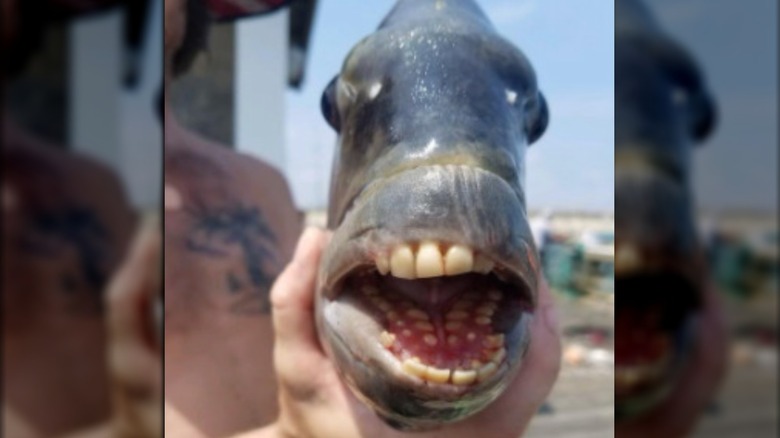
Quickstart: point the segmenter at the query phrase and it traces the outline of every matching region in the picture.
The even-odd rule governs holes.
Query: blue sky
[[[552,208],[613,211],[614,121],[613,5],[612,1],[572,0],[482,0],[480,4],[502,34],[523,50],[535,68],[540,86],[550,105],[551,122],[545,135],[527,151],[527,194],[529,209]],[[309,50],[306,79],[302,90],[288,92],[287,111],[287,172],[297,204],[304,208],[317,208],[326,206],[330,169],[335,143],[335,135],[320,115],[319,103],[322,90],[338,71],[345,56],[354,44],[373,31],[395,2],[391,0],[320,0]]]

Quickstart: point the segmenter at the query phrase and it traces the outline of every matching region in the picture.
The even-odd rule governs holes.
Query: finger
[[[531,328],[531,339],[528,351],[519,373],[507,392],[510,403],[514,404],[525,419],[522,423],[527,425],[549,395],[560,371],[561,365],[561,341],[557,310],[553,297],[547,284],[543,279],[540,285],[539,305],[536,311]]]
[[[322,250],[326,244],[327,236],[323,230],[309,228],[301,235],[292,260],[277,279],[271,290],[272,313],[275,335],[275,351],[284,356],[277,357],[277,369],[282,372],[299,363],[312,363],[308,361],[322,359],[322,354],[317,340],[313,306],[317,274]]]

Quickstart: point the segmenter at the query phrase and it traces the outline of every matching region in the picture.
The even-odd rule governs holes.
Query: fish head
[[[316,313],[322,342],[348,386],[386,422],[399,429],[424,430],[462,419],[484,408],[502,393],[517,373],[530,339],[529,327],[536,305],[539,270],[538,256],[527,221],[524,188],[524,148],[539,138],[547,127],[548,107],[537,87],[533,69],[523,53],[497,33],[473,1],[401,1],[376,32],[363,40],[349,53],[341,71],[322,94],[323,114],[339,136],[331,183],[328,225],[335,233],[323,256]]]

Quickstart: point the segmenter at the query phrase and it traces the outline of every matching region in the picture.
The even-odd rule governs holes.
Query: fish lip
[[[533,288],[536,282],[528,278],[528,274],[520,267],[516,265],[512,266],[502,260],[492,257],[488,257],[495,265],[491,273],[496,273],[502,281],[516,286],[520,293],[524,294],[523,298],[527,299],[532,308],[536,308],[536,296],[533,292]],[[376,270],[376,263],[369,257],[365,258],[356,259],[354,263],[346,265],[336,273],[326,274],[323,278],[328,279],[321,283],[321,290],[325,291],[326,298],[333,300],[338,299],[340,292],[340,285],[346,279],[355,274],[364,270]],[[460,242],[450,242],[452,244],[468,245],[466,243]],[[392,248],[389,246],[383,249],[388,250]],[[487,253],[480,251],[483,255]]]
[[[454,421],[474,413],[479,409],[464,409],[464,405],[483,407],[498,396],[514,379],[526,354],[531,338],[531,322],[534,316],[533,311],[528,310],[520,312],[517,322],[507,333],[507,337],[513,336],[523,341],[515,345],[506,345],[507,355],[493,374],[486,379],[467,385],[456,385],[452,383],[435,383],[410,374],[403,370],[401,360],[380,344],[378,338],[358,344],[352,339],[346,339],[342,331],[328,321],[327,310],[317,311],[319,329],[321,341],[331,357],[338,357],[337,352],[348,357],[349,367],[353,369],[357,366],[374,370],[378,369],[391,379],[383,378],[384,384],[393,387],[395,391],[408,390],[414,404],[426,406],[432,410],[442,410],[453,409],[458,412],[459,417],[441,422]],[[349,386],[355,387],[355,395],[362,399],[384,417],[404,424],[412,429],[423,430],[427,428],[417,420],[404,417],[387,409],[365,395],[360,385],[351,380],[347,374],[345,380]],[[322,308],[339,303],[320,296],[316,304]],[[336,366],[340,373],[345,374],[341,366]],[[434,420],[430,425],[434,427],[438,424]],[[372,381],[379,380],[374,374]],[[377,335],[382,328],[376,328]],[[381,327],[381,323],[376,322],[377,327]]]
[[[365,366],[375,365],[392,378],[394,384],[415,392],[420,399],[441,403],[462,401],[464,397],[474,396],[478,397],[502,389],[508,377],[517,371],[530,341],[530,325],[526,326],[528,316],[533,317],[535,310],[534,295],[530,289],[530,283],[520,273],[511,276],[510,281],[500,280],[512,285],[512,290],[517,290],[522,302],[526,304],[519,312],[513,327],[506,332],[521,340],[521,345],[517,346],[506,345],[507,357],[494,374],[483,381],[468,385],[457,385],[453,383],[436,383],[409,374],[401,369],[402,361],[380,344],[379,334],[383,328],[378,321],[376,329],[363,330],[363,333],[371,333],[376,336],[368,336],[371,340],[361,344],[359,349],[353,348],[354,341],[347,340],[340,330],[335,327],[326,327],[331,335],[330,340],[339,344],[342,350],[348,352],[350,359]],[[324,309],[318,315],[326,313],[325,308],[339,302],[342,296],[354,296],[352,292],[347,293],[341,285],[347,278],[363,269],[376,269],[374,264],[360,264],[333,279],[334,289],[324,289],[317,304]],[[505,264],[497,262],[494,272],[498,269],[504,269]],[[329,323],[327,317],[323,316],[319,324]],[[495,275],[493,272],[485,275]]]
[[[428,164],[397,172],[381,180],[383,184],[391,184],[415,172],[433,170],[449,172],[466,170],[474,173],[484,181],[490,181],[512,207],[517,216],[511,226],[520,230],[515,233],[506,232],[490,239],[469,238],[468,230],[460,230],[454,235],[447,236],[438,229],[402,230],[394,230],[387,227],[360,224],[356,226],[357,217],[373,207],[371,199],[366,200],[367,194],[382,194],[374,187],[380,180],[375,180],[370,184],[362,188],[341,220],[335,227],[333,238],[325,251],[323,259],[329,261],[320,265],[318,284],[320,289],[332,290],[336,284],[352,271],[362,266],[371,266],[375,264],[374,254],[379,251],[392,249],[393,245],[417,241],[429,240],[464,245],[489,257],[497,266],[522,280],[531,293],[532,306],[536,306],[538,284],[541,270],[537,251],[529,228],[523,196],[517,193],[518,189],[499,174],[473,165],[437,165]]]

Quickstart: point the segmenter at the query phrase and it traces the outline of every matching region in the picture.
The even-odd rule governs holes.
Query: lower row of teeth
[[[419,358],[414,357],[403,360],[401,364],[403,370],[407,373],[435,383],[451,383],[457,385],[468,385],[477,382],[481,382],[493,376],[496,372],[506,356],[506,352],[505,348],[501,348],[494,353],[490,362],[484,364],[479,361],[472,361],[472,369],[444,369],[426,365],[421,362]]]

